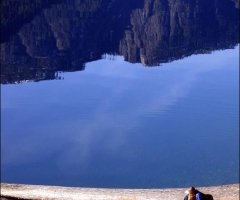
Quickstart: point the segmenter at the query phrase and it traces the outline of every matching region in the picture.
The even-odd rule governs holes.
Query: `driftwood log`
[[[15,184],[11,184],[1,183],[1,199],[4,200],[13,199],[50,200],[179,200],[183,200],[187,188],[181,188],[159,189],[112,189],[90,188],[81,188],[67,187],[51,186],[33,185]],[[198,190],[204,193],[213,195],[214,200],[239,200],[239,184],[231,184],[233,185],[228,185],[209,187],[197,187]]]

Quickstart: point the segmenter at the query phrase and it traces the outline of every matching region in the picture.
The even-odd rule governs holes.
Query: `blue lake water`
[[[168,57],[172,61],[164,62],[159,66],[149,67],[151,59],[141,56],[141,61],[133,61],[132,54],[124,55],[105,52],[100,54],[99,58],[91,59],[92,52],[81,70],[54,70],[54,78],[43,78],[37,82],[28,70],[20,82],[22,68],[20,68],[5,79],[2,78],[1,91],[1,182],[87,187],[132,188],[154,188],[204,186],[239,183],[239,45],[236,43],[225,48],[207,49],[208,53],[194,52],[185,55],[183,59]],[[30,46],[26,51],[30,56],[26,57],[28,63],[30,58],[38,59],[38,63],[44,63],[45,56],[39,56],[29,53]],[[17,36],[13,34],[14,49],[21,54]],[[3,65],[4,73],[13,66],[19,66],[11,60],[11,65]],[[64,68],[65,61],[61,56],[60,66]],[[185,48],[181,47],[180,52],[184,52]],[[23,34],[20,28],[19,37]],[[11,55],[20,55],[13,52]]]

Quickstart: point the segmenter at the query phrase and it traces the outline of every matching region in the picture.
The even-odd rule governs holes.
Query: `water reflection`
[[[23,1],[11,1],[3,0],[4,27],[1,43],[2,90],[1,115],[1,148],[1,182],[73,186],[96,187],[138,188],[203,186],[236,183],[239,177],[238,153],[239,149],[239,106],[238,97],[239,85],[238,48],[233,49],[238,43],[238,1],[226,0],[205,1],[201,0],[134,0],[130,1],[122,0],[85,0]],[[43,81],[36,84],[32,83],[12,85],[11,83],[29,82],[27,81]],[[72,72],[64,74],[64,81],[56,81],[63,78],[62,72]],[[144,67],[142,66],[158,66],[162,67]]]
[[[26,2],[22,6],[19,0],[12,4],[7,1],[3,1],[2,16],[3,34],[1,42],[1,64],[2,69],[1,80],[2,84],[47,80],[62,79],[58,72],[80,71],[85,69],[85,63],[101,59],[107,54],[114,55],[123,55],[125,60],[132,63],[141,63],[145,66],[156,66],[195,54],[207,54],[215,50],[233,48],[239,41],[238,32],[238,14],[237,3],[229,0],[202,1],[195,1],[179,0],[175,2],[164,0],[137,0],[132,1],[118,0],[113,1],[93,0],[83,1],[77,0],[57,1]],[[10,27],[19,27],[18,31]],[[12,12],[15,8],[19,12]]]
[[[3,85],[2,91],[2,178],[4,182],[92,187],[143,188],[164,187],[186,187],[190,185],[202,186],[234,183],[238,181],[238,120],[238,84],[238,50],[218,51],[212,55],[191,56],[187,59],[168,64],[161,68],[143,68],[140,64],[134,65],[124,62],[122,57],[117,56],[115,61],[105,60],[88,63],[85,72],[65,73],[65,81],[58,81],[13,85]]]

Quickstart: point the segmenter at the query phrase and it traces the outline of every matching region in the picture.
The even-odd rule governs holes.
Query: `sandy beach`
[[[157,189],[114,189],[88,188],[66,187],[53,186],[35,185],[13,184],[1,183],[1,200],[14,199],[28,199],[37,200],[41,199],[56,200],[56,199],[61,200],[160,200],[174,200],[183,199],[185,195],[186,188],[179,188]],[[229,185],[225,185],[209,187],[195,187],[200,191],[206,194],[211,194],[215,200],[239,200],[239,184],[233,184]]]

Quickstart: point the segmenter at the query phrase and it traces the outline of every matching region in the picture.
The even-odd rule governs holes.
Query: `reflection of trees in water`
[[[239,8],[239,5],[240,1],[238,0],[231,0],[235,3],[235,7],[238,8]]]
[[[229,1],[217,1],[205,3],[204,1],[180,1],[182,0],[170,1],[167,5],[163,3],[165,1],[155,0],[156,1],[146,0],[143,8],[134,10],[131,16],[131,21],[132,29],[125,32],[125,36],[120,43],[120,52],[128,62],[140,62],[145,65],[150,66],[155,66],[161,63],[173,61],[193,54],[208,53],[214,50],[230,48],[234,47],[238,42],[238,27],[237,16],[238,10],[234,8],[233,4]]]
[[[1,54],[2,72],[1,83],[9,83],[18,82],[24,80],[43,80],[60,79],[56,74],[57,71],[76,71],[83,70],[85,66],[84,63],[100,59],[106,55],[123,55],[126,61],[134,63],[139,62],[146,66],[154,66],[180,59],[193,54],[205,53],[209,53],[214,50],[219,49],[233,48],[238,42],[238,10],[234,7],[234,3],[230,0],[214,1],[206,4],[204,0],[197,1],[183,0],[144,0],[138,1],[134,0],[129,3],[118,0],[113,1],[93,0],[64,0],[62,4],[57,4],[57,1],[51,1],[51,6],[47,0],[39,2],[38,0],[31,2],[26,0],[24,4],[18,5],[21,1],[12,6],[14,0],[3,1],[4,16],[11,10],[17,9],[16,5],[20,6],[18,10],[7,22],[5,17],[2,21],[6,31],[9,24],[13,25],[17,15],[22,21],[21,29],[16,34],[12,34],[8,41],[1,44]],[[44,7],[28,24],[23,20],[27,17],[41,6]]]

